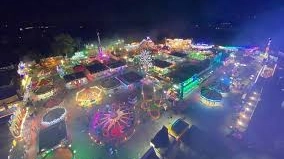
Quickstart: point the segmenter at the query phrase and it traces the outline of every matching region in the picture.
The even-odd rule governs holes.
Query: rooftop
[[[85,76],[84,72],[76,72],[78,73],[74,73],[66,75],[63,77],[66,83],[70,82],[74,80],[80,79],[85,77]]]
[[[170,143],[168,134],[168,130],[164,125],[162,128],[155,136],[151,141],[151,142],[155,148],[164,148],[168,147],[169,143]]]
[[[156,154],[153,147],[150,147],[146,153],[140,158],[143,159],[159,159],[159,158]]]
[[[52,85],[46,85],[42,86],[33,92],[36,94],[37,95],[38,95],[46,93],[50,91],[54,88]]]
[[[1,70],[0,75],[0,87],[10,85],[12,79],[11,78],[8,72],[2,72]]]
[[[103,88],[108,89],[114,88],[119,86],[120,85],[120,81],[117,79],[113,77],[111,78],[107,78],[101,81],[100,80],[100,84]]]
[[[61,141],[67,137],[67,133],[65,121],[64,120],[60,122],[48,127],[44,129],[40,130],[39,135],[39,150],[46,149],[44,150],[48,150],[56,146],[61,143]]]
[[[108,69],[104,64],[97,62],[96,62],[91,65],[85,67],[90,71],[91,75],[92,74],[100,72]]]
[[[177,136],[178,136],[182,135],[185,130],[189,127],[189,124],[183,120],[181,119],[176,120],[174,123],[173,123],[171,127],[171,131]]]
[[[178,68],[174,71],[170,72],[167,76],[171,78],[172,78],[174,83],[180,83],[185,81],[190,78],[194,75],[199,73],[205,69],[205,66],[200,65],[196,65],[186,64],[187,65],[183,65]]]
[[[13,86],[6,86],[8,87],[4,87],[0,88],[0,100],[1,100],[11,97],[15,95],[17,95],[17,88]]]
[[[184,58],[188,55],[187,54],[179,52],[174,52],[170,54],[170,55],[182,58]]]
[[[118,76],[118,79],[122,81],[124,83],[128,85],[133,83],[138,82],[143,79],[143,78],[144,77],[139,74],[135,72],[131,71],[132,72],[128,72]]]
[[[158,59],[154,59],[153,61],[153,65],[160,68],[166,68],[171,66],[172,64],[172,63],[162,60]]]
[[[109,62],[111,63],[106,64],[107,67],[115,69],[113,68],[116,68],[121,67],[127,64],[123,61],[118,60],[120,61],[118,61],[116,60],[114,61]]]
[[[203,131],[198,128],[197,126],[193,125],[188,129],[187,129],[183,135],[181,136],[180,141],[192,149],[192,150],[204,155],[205,155],[211,158],[215,158],[215,157],[219,158],[223,158],[226,154],[228,151],[225,146],[222,142],[210,136],[210,135]]]

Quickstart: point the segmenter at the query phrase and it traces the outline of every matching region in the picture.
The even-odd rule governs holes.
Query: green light
[[[204,53],[200,52],[190,52],[189,54],[189,58],[196,60],[203,61],[203,60],[207,59],[207,57]]]
[[[196,80],[191,83],[183,87],[184,93],[184,95],[189,93],[190,92],[199,85],[199,81],[197,80]]]

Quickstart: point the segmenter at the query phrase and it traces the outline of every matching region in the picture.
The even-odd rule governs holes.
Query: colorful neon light
[[[76,101],[77,101],[79,106],[85,106],[89,107],[96,103],[100,102],[102,98],[102,91],[99,87],[95,86],[94,87],[86,88],[83,89],[76,93]]]

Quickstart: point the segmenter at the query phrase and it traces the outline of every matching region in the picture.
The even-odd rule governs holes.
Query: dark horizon
[[[89,41],[96,40],[96,32],[100,31],[103,39],[108,39],[120,37],[124,38],[129,41],[134,40],[140,40],[149,35],[153,40],[158,41],[166,37],[176,38],[193,38],[196,42],[201,42],[225,45],[258,46],[264,48],[268,38],[272,38],[272,49],[283,51],[284,48],[282,44],[284,33],[283,27],[284,3],[279,0],[267,1],[262,0],[244,1],[232,1],[228,2],[224,0],[208,1],[174,1],[168,0],[164,1],[158,0],[152,2],[148,0],[140,1],[129,0],[113,1],[96,1],[86,0],[71,2],[66,0],[58,1],[53,0],[47,1],[3,1],[0,7],[0,51],[2,56],[9,54],[16,48],[23,47],[38,49],[42,52],[49,52],[46,42],[50,42],[56,34],[67,33],[75,38],[79,38],[84,41]],[[50,28],[42,29],[24,29],[28,27],[39,27],[42,26],[47,26]],[[11,58],[15,60],[14,57],[7,57],[7,61]]]

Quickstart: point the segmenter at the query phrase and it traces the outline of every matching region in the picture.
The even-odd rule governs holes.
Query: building
[[[172,52],[169,54],[172,59],[178,62],[184,62],[187,58],[188,55],[184,53],[180,52]]]
[[[88,70],[87,75],[87,76],[91,75],[93,77],[91,78],[98,79],[99,79],[105,76],[106,75],[107,75],[108,68],[103,64],[97,61],[96,61],[91,65],[86,66],[87,70]]]
[[[186,64],[179,67],[174,71],[173,71],[166,75],[168,79],[172,82],[173,86],[169,89],[168,94],[168,98],[173,99],[177,99],[182,100],[188,96],[195,88],[197,88],[202,81],[201,77],[204,73],[205,71],[209,69],[209,65],[211,64],[207,60],[195,65],[190,64]]]
[[[158,73],[159,74],[163,75],[169,73],[169,68],[173,66],[173,64],[169,62],[162,60],[158,59],[154,59],[153,61],[154,71]]]
[[[62,143],[62,141],[67,139],[67,131],[66,124],[64,120],[61,121],[55,124],[41,130],[40,129],[39,136],[39,151],[41,152],[45,152],[43,151],[49,150],[57,146]]]
[[[8,72],[4,72],[0,71],[0,118],[11,115],[14,112],[15,108],[14,108],[20,101],[21,100],[18,94],[18,90],[16,86],[14,86],[11,76]]]
[[[230,158],[227,153],[229,152],[229,151],[222,141],[216,139],[206,132],[203,131],[193,124],[190,128],[188,128],[180,138],[180,148],[184,150],[188,149],[189,150],[196,153],[200,156],[206,156],[207,158],[214,159],[225,159]]]
[[[147,151],[141,158],[142,159],[160,159],[156,154],[156,153],[153,147],[150,147]]]
[[[165,45],[169,47],[172,51],[173,50],[181,51],[190,49],[192,41],[191,39],[166,39],[165,41]]]
[[[164,125],[161,130],[157,133],[151,141],[150,144],[154,149],[155,152],[158,157],[161,158],[165,155],[167,150],[168,150],[170,144],[169,133],[168,135],[168,130]]]
[[[140,82],[143,78],[144,77],[139,74],[135,72],[131,71],[126,73],[125,73],[118,76],[117,75],[117,79],[121,81],[124,85],[125,86],[129,89],[131,89],[135,87],[140,85]]]
[[[175,123],[171,125],[171,128],[167,129],[164,125],[157,133],[150,143],[151,147],[142,157],[141,159],[176,159],[197,158],[223,159],[230,159],[230,150],[226,147],[222,141],[201,130],[197,126],[193,125],[189,127],[188,123],[181,119],[178,119]]]
[[[169,134],[174,137],[174,138],[178,140],[188,128],[189,126],[189,124],[183,120],[181,119],[176,120],[170,127],[169,130]]]
[[[65,81],[66,85],[65,83],[66,88],[71,89],[77,88],[88,83],[88,80],[85,75],[84,72],[76,72],[78,73],[74,73],[66,75],[63,77]]]
[[[99,82],[100,86],[105,93],[106,94],[113,93],[120,89],[121,87],[122,89],[122,85],[120,81],[114,77],[109,77],[111,78],[106,78],[102,80]]]
[[[110,71],[110,72],[114,73],[112,72],[120,72],[126,68],[127,66],[125,62],[120,60],[116,60],[110,59],[108,63],[106,65]]]

